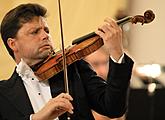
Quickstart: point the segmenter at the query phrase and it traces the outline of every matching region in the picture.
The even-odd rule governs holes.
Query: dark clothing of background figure
[[[74,113],[71,117],[72,120],[95,120],[90,110],[93,109],[99,113],[111,117],[118,117],[125,113],[127,107],[126,102],[127,104],[127,91],[129,83],[131,77],[131,73],[133,65],[133,61],[129,57],[125,55],[125,62],[121,64],[115,63],[110,59],[110,68],[107,83],[103,82],[103,81],[100,77],[96,76],[96,74],[89,66],[85,61],[81,60],[76,62],[72,64],[68,67],[68,71],[69,87],[70,93],[73,98]],[[31,104],[26,90],[22,80],[15,71],[12,76],[9,80],[5,80],[0,82],[0,120],[29,120],[31,114],[35,113],[34,112]],[[56,97],[59,93],[64,92],[63,72],[61,72],[50,79],[49,80],[52,97]],[[65,120],[65,114],[59,117],[60,120]]]

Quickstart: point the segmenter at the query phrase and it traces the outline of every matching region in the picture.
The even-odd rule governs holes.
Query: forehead
[[[34,16],[36,17],[34,17],[29,21],[25,23],[22,23],[22,27],[20,28],[22,28],[26,27],[27,29],[33,27],[45,26],[49,26],[47,24],[47,22],[45,18],[40,16],[38,17]]]

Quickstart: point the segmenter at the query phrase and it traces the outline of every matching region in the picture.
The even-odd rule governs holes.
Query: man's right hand
[[[32,120],[52,120],[58,117],[66,112],[70,112],[68,113],[73,114],[73,107],[71,103],[71,101],[74,99],[67,93],[62,93],[60,94],[56,97],[49,100],[47,104],[38,112],[32,115]]]

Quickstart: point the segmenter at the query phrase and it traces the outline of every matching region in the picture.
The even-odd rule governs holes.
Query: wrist
[[[121,58],[124,53],[123,51],[119,52],[115,52],[110,54],[110,55],[114,60],[118,62],[120,58]]]
[[[38,115],[34,114],[31,114],[30,119],[31,120],[43,120],[40,118],[36,116]]]

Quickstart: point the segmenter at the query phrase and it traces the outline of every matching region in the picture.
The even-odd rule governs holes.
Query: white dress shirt
[[[35,113],[42,109],[47,102],[52,98],[50,88],[48,81],[39,81],[30,67],[21,59],[21,61],[17,66],[16,71],[22,79],[24,84],[30,100],[33,108],[34,112]],[[30,117],[30,120],[32,120],[32,114]],[[60,120],[57,118],[55,119],[53,120]]]

